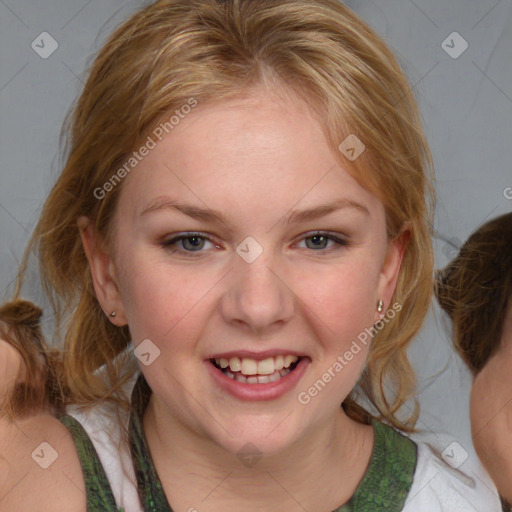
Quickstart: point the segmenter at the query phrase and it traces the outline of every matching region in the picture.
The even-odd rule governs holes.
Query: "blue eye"
[[[161,244],[165,249],[169,249],[173,252],[178,252],[191,257],[195,257],[199,256],[207,250],[213,248],[221,248],[211,240],[211,238],[200,233],[195,233],[184,233],[170,239],[166,240]],[[349,245],[347,241],[331,234],[324,232],[316,232],[301,239],[299,243],[306,242],[306,249],[310,249],[316,252],[330,252],[330,250]],[[209,243],[211,247],[206,246]],[[328,245],[330,241],[332,245]]]
[[[185,233],[187,234],[182,234],[171,239],[167,240],[162,244],[165,248],[174,247],[181,243],[181,248],[178,247],[178,251],[190,253],[195,252],[203,252],[202,250],[207,242],[213,245],[212,241],[208,238],[198,233]]]
[[[336,246],[347,246],[349,242],[333,235],[323,232],[318,232],[304,238],[301,240],[306,242],[306,248],[311,249],[316,251],[321,250],[328,249],[332,248]],[[333,243],[331,246],[327,247],[326,245],[329,241]],[[307,240],[311,240],[312,244],[308,245]]]

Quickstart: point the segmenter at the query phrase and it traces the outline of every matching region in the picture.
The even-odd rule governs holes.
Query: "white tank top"
[[[402,512],[501,512],[502,509],[496,488],[478,460],[467,459],[459,469],[454,469],[444,461],[428,443],[417,442],[417,459],[413,482]],[[86,410],[80,410],[75,407],[68,408],[67,413],[80,423],[90,438],[97,452],[108,479],[118,507],[123,508],[125,512],[143,512],[138,496],[135,475],[128,444],[121,439],[121,429],[108,406],[100,405]],[[452,440],[438,436],[439,442],[449,448]],[[123,416],[124,427],[128,428],[129,412]],[[453,444],[455,451],[445,453],[446,457],[457,456],[456,450],[457,446]],[[129,381],[130,391],[137,379]]]

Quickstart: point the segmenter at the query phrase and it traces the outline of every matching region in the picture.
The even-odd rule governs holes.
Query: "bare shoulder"
[[[0,511],[5,512],[25,512],[37,510],[41,512],[62,512],[72,510],[78,512],[86,512],[85,485],[79,459],[71,436],[66,428],[59,420],[47,413],[43,413],[11,423],[0,422]]]

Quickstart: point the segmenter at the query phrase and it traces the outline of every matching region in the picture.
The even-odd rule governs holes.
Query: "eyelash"
[[[329,240],[334,242],[337,245],[321,250],[309,249],[315,252],[319,252],[327,253],[340,248],[349,246],[349,242],[346,240],[324,231],[318,231],[304,237],[300,241],[319,236],[324,237]],[[193,238],[197,238],[206,240],[217,246],[213,240],[210,237],[198,232],[191,232],[187,233],[184,233],[165,241],[161,245],[166,249],[170,249],[182,240]],[[188,257],[198,257],[206,251],[201,250],[195,251],[189,251],[182,249],[177,250],[190,256]],[[193,256],[194,253],[198,253],[197,256]]]

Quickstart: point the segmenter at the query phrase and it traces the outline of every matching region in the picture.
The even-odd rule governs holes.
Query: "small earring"
[[[377,310],[378,312],[382,312],[383,311],[383,307],[384,305],[382,300],[379,300],[377,304]]]
[[[109,316],[111,317],[115,317],[116,316],[116,312],[114,311],[112,311]]]

